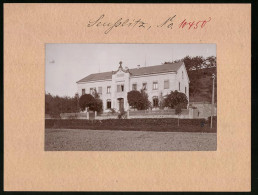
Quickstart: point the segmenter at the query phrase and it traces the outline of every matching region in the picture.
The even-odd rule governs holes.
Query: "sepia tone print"
[[[217,118],[216,45],[212,44],[46,44],[45,132],[45,151],[76,151],[80,150],[91,151],[213,151],[217,149]]]

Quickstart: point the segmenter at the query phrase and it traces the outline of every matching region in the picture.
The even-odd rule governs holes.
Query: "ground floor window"
[[[107,109],[111,109],[111,100],[109,100],[111,99],[107,100]]]
[[[154,96],[153,99],[153,107],[158,107],[158,105],[159,101],[157,96]]]

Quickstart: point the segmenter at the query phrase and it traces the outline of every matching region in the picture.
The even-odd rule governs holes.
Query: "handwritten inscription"
[[[89,20],[87,27],[92,28],[96,27],[99,28],[104,28],[104,33],[106,34],[110,33],[113,29],[120,28],[137,28],[141,29],[150,30],[152,27],[157,28],[162,28],[171,30],[172,29],[176,28],[181,29],[185,29],[189,30],[194,29],[200,29],[205,28],[207,24],[211,21],[211,17],[206,18],[208,19],[197,20],[193,20],[185,19],[182,21],[177,21],[176,19],[176,15],[171,16],[162,21],[158,24],[151,24],[146,21],[145,20],[140,18],[136,19],[122,18],[122,17],[115,20],[111,22],[106,19],[104,14],[102,14],[102,15],[94,19]],[[174,25],[177,23],[179,25]]]

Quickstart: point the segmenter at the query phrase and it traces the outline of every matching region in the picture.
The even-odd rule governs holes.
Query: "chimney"
[[[137,65],[137,69],[141,68],[140,67],[140,65]]]

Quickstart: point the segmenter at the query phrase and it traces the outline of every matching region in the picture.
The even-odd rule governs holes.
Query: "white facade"
[[[125,110],[129,110],[129,106],[127,100],[127,93],[133,89],[133,87],[137,86],[137,90],[140,91],[146,83],[146,90],[145,90],[149,97],[150,102],[152,103],[153,107],[155,107],[157,103],[152,100],[156,98],[160,99],[161,95],[163,96],[168,94],[172,91],[176,90],[180,92],[185,93],[189,101],[189,80],[187,72],[183,61],[179,66],[177,63],[176,71],[171,63],[171,70],[169,69],[165,71],[155,71],[160,68],[155,65],[156,69],[152,72],[152,66],[147,67],[132,69],[133,70],[123,68],[121,62],[117,71],[111,72],[110,78],[106,78],[105,80],[101,80],[101,78],[91,80],[86,77],[86,81],[83,79],[77,82],[78,88],[78,93],[80,97],[84,93],[91,93],[90,90],[95,88],[98,93],[103,101],[103,111],[109,111],[110,107],[117,111],[121,109],[121,105]],[[138,72],[140,73],[144,71],[148,73],[144,74],[133,74]],[[160,65],[161,70],[164,65]],[[107,89],[110,88],[110,91]],[[170,66],[166,66],[166,68]]]

